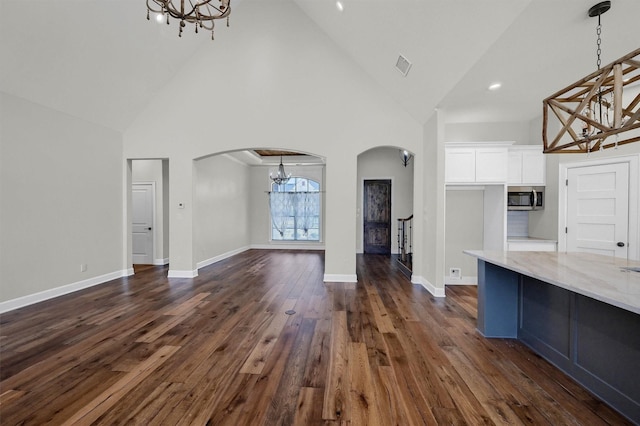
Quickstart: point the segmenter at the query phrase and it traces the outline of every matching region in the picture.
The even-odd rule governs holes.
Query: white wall
[[[414,188],[414,212],[415,232],[419,237],[415,240],[419,245],[414,258],[414,267],[412,282],[421,284],[436,296],[445,296],[444,286],[445,216],[444,146],[444,117],[446,113],[442,111],[436,111],[424,125],[423,141],[424,155],[418,156],[414,171],[421,183]],[[422,201],[421,205],[415,201]]]
[[[588,154],[546,154],[547,162],[545,196],[546,197],[544,210],[540,212],[535,211],[529,213],[529,229],[530,235],[538,237],[558,240],[558,217],[559,191],[558,193],[560,164],[572,163],[584,161],[601,159],[640,153],[640,142],[635,142],[615,149],[613,148]]]
[[[195,269],[193,237],[196,231],[189,206],[194,180],[192,167],[193,159],[217,153],[249,148],[281,148],[316,154],[326,159],[325,273],[333,278],[355,279],[357,170],[357,155],[373,147],[389,145],[389,141],[402,141],[404,147],[418,155],[422,152],[422,127],[391,99],[382,93],[376,83],[356,65],[291,2],[270,3],[252,2],[242,4],[242,13],[236,16],[233,28],[255,27],[250,33],[239,30],[224,43],[205,44],[134,122],[124,135],[126,158],[168,158],[170,166],[171,206],[171,268],[190,271]],[[187,207],[179,212],[175,205],[182,199]]]
[[[381,147],[364,152],[358,156],[357,186],[357,221],[356,248],[358,253],[363,253],[363,181],[371,179],[390,179],[392,183],[391,218],[391,252],[398,254],[397,227],[397,219],[406,218],[413,214],[413,196],[414,176],[413,172],[414,158],[405,168],[401,160],[399,148],[389,147]]]
[[[168,230],[168,200],[165,199],[168,188],[165,187],[166,169],[165,161],[161,160],[136,160],[132,162],[132,183],[155,183],[155,216],[154,239],[154,251],[155,255],[154,264],[162,265],[168,263],[168,241],[165,241],[165,230]]]
[[[445,142],[483,142],[512,141],[518,144],[543,144],[539,135],[537,139],[532,139],[530,124],[529,122],[497,122],[493,123],[447,123],[445,127]]]
[[[123,181],[122,142],[120,133],[0,92],[0,301],[7,301],[41,292],[51,292],[62,286],[80,283],[109,274],[123,274]],[[87,265],[87,271],[81,272],[81,264]]]
[[[198,231],[195,236],[195,254],[197,263],[203,262],[241,250],[248,248],[250,241],[250,202],[251,198],[250,185],[250,172],[249,167],[226,155],[216,155],[195,161],[196,176],[194,208],[195,214],[195,226]]]
[[[477,259],[463,253],[463,250],[482,250],[484,246],[484,190],[470,190],[448,189],[446,193],[446,216],[445,239],[445,275],[449,276],[449,268],[460,268],[463,277],[477,277]]]

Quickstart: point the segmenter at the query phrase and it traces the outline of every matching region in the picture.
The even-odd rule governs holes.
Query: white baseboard
[[[200,269],[235,255],[243,252],[249,250],[249,246],[245,246],[235,250],[230,251],[203,261],[197,263],[197,269]]]
[[[132,275],[133,269],[125,269],[94,277],[84,280],[54,288],[2,302],[0,302],[0,313],[6,312],[26,306],[44,301],[67,294],[104,283],[119,278]]]
[[[325,250],[324,244],[291,243],[274,243],[272,244],[254,244],[250,245],[250,249],[271,250],[276,250],[280,249],[287,250]]]
[[[326,282],[357,282],[357,275],[355,274],[324,274],[323,281]]]
[[[428,280],[421,276],[412,275],[411,280],[412,284],[418,284],[425,288],[428,291],[435,297],[445,297],[445,292],[444,288],[437,288],[431,284]]]
[[[194,278],[198,276],[198,270],[171,270],[171,268],[168,272],[168,278]]]
[[[475,276],[464,276],[460,278],[454,278],[447,276],[445,276],[444,281],[445,285],[477,285],[477,277]]]
[[[162,259],[155,259],[153,263],[153,265],[158,266],[163,266],[169,264],[169,258],[166,258]]]
[[[135,274],[134,269],[133,267],[124,270],[124,275],[122,276],[131,276]]]

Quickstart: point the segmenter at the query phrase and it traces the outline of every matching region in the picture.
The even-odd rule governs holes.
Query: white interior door
[[[628,258],[629,224],[629,163],[616,163],[583,167],[569,168],[567,172],[567,251],[589,252],[624,258]]]
[[[132,184],[132,258],[133,264],[154,264],[153,247],[153,228],[154,206],[154,188],[153,184]]]

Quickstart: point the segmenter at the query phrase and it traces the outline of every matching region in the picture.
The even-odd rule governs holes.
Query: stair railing
[[[398,248],[399,254],[401,261],[406,262],[411,258],[412,252],[412,230],[413,214],[407,218],[403,219],[398,218]]]

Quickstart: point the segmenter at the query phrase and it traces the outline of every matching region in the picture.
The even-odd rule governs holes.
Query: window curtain
[[[308,232],[315,224],[319,209],[319,192],[270,192],[269,197],[271,217],[274,226],[283,239],[286,230],[291,228],[294,232],[293,239],[297,239],[300,231],[306,236]]]
[[[287,227],[287,223],[293,215],[293,196],[296,193],[286,192],[270,192],[269,196],[271,217],[273,225],[279,233],[281,237],[284,237],[284,231]]]
[[[319,193],[303,192],[301,193],[296,193],[296,200],[295,204],[296,208],[297,228],[298,230],[302,230],[304,235],[307,236],[309,228],[313,227],[315,218],[316,218],[319,210]]]

